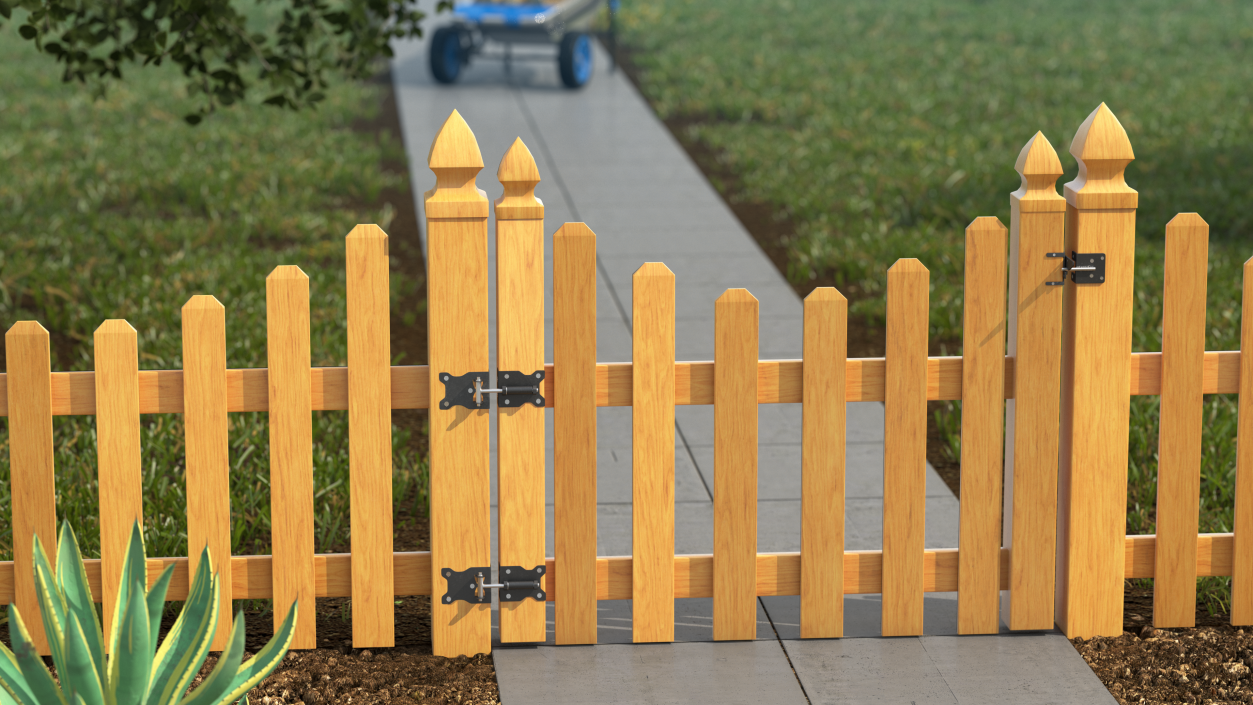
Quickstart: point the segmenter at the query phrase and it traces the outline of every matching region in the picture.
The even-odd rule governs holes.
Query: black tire
[[[433,34],[430,44],[429,60],[431,72],[437,81],[444,84],[452,84],[457,80],[462,69],[466,64],[469,56],[465,34],[459,27],[442,27]]]
[[[592,59],[591,38],[588,34],[576,33],[567,33],[562,37],[558,57],[559,71],[562,82],[567,88],[575,89],[583,87],[591,77],[592,69]]]

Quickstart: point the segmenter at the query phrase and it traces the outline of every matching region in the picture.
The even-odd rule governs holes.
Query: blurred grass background
[[[994,215],[1009,225],[1009,194],[1020,182],[1012,167],[1020,149],[1038,129],[1048,136],[1067,169],[1058,186],[1074,178],[1078,168],[1067,148],[1082,120],[1104,100],[1129,133],[1137,158],[1127,170],[1127,182],[1139,191],[1134,350],[1160,351],[1164,225],[1178,212],[1198,211],[1211,225],[1207,350],[1239,349],[1241,266],[1253,250],[1253,4],[1229,0],[1111,2],[975,0],[847,0],[841,3],[795,0],[634,0],[621,6],[620,24],[642,91],[682,141],[716,153],[719,170],[709,176],[729,201],[764,204],[787,229],[787,275],[799,290],[832,283],[850,298],[850,310],[872,329],[883,327],[886,268],[900,257],[918,257],[931,271],[931,338],[945,354],[960,354],[964,228],[977,216]],[[1234,395],[1206,397],[1200,531],[1232,531],[1236,405]],[[1154,533],[1158,399],[1142,396],[1132,401],[1127,532]],[[953,402],[937,421],[959,455],[960,405]],[[1225,579],[1206,579],[1202,597],[1213,610],[1226,609]]]
[[[0,31],[0,218],[0,328],[25,319],[37,320],[51,332],[53,371],[92,370],[92,335],[103,319],[126,318],[139,332],[140,369],[181,369],[181,307],[192,294],[214,294],[226,307],[228,367],[266,367],[265,277],[278,264],[298,264],[311,278],[312,361],[315,367],[346,364],[344,237],[356,223],[376,222],[386,229],[393,216],[390,204],[377,205],[385,188],[409,189],[405,178],[378,168],[385,149],[393,159],[404,152],[400,143],[380,144],[372,134],[352,130],[353,121],[371,118],[381,103],[380,87],[349,83],[336,84],[317,110],[294,113],[248,103],[218,113],[193,129],[180,118],[193,109],[177,69],[135,69],[101,101],[94,101],[86,89],[60,82],[60,69],[17,35],[15,21]],[[145,532],[148,556],[187,556],[183,436],[181,415],[144,415],[142,429]],[[269,553],[268,427],[265,413],[231,413],[230,418],[232,542],[235,554]],[[54,426],[58,518],[71,521],[87,555],[98,556],[95,417],[58,417]],[[313,412],[316,550],[346,545],[349,526],[347,412]],[[396,512],[403,506],[425,508],[426,462],[412,447],[406,427],[394,427]],[[11,559],[8,436],[0,426],[0,560]],[[392,273],[393,302],[419,283]]]

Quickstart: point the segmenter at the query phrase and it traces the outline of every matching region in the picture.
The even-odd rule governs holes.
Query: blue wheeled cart
[[[473,57],[502,58],[508,73],[513,61],[536,58],[535,54],[513,54],[514,45],[551,45],[557,48],[557,62],[562,84],[573,89],[584,86],[592,75],[592,22],[605,0],[564,0],[553,4],[511,4],[482,2],[455,7],[453,22],[435,31],[430,42],[430,68],[436,80],[446,84],[454,83]],[[616,47],[613,17],[617,2],[610,0],[611,20],[611,42]],[[486,51],[490,43],[501,45],[502,54],[490,55]],[[544,54],[543,60],[552,60]]]

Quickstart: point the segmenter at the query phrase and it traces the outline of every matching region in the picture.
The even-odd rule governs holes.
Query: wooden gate
[[[1122,125],[1103,104],[1081,126],[1071,147],[1081,175],[1057,194],[1061,165],[1052,147],[1039,132],[1021,150],[1008,230],[995,218],[976,218],[966,231],[963,357],[927,357],[929,273],[922,262],[904,258],[888,268],[886,358],[847,359],[847,302],[835,288],[817,288],[804,302],[803,360],[758,360],[758,301],[744,289],[730,289],[715,301],[715,361],[675,362],[675,275],[661,263],[643,263],[633,277],[633,361],[607,364],[596,361],[596,235],[583,223],[566,223],[553,235],[553,363],[544,364],[544,208],[533,192],[541,176],[526,146],[517,140],[500,163],[496,223],[497,370],[489,366],[488,196],[475,183],[484,164],[472,131],[455,112],[442,127],[429,153],[437,185],[427,194],[429,366],[389,366],[387,236],[376,226],[360,225],[347,236],[348,367],[309,367],[309,280],[298,267],[278,267],[266,281],[269,369],[227,369],[223,306],[211,296],[194,296],[183,309],[184,370],[138,370],[136,330],[124,321],[106,321],[96,333],[94,372],[53,372],[49,333],[35,321],[16,322],[6,334],[6,373],[0,377],[0,415],[8,417],[14,561],[0,563],[0,604],[16,603],[25,616],[38,612],[31,570],[33,536],[52,548],[56,522],[53,416],[98,416],[102,559],[86,561],[87,578],[98,600],[116,599],[108,587],[122,555],[117,531],[143,515],[138,471],[140,414],[185,414],[189,545],[226,556],[230,547],[228,412],[270,413],[273,556],[234,556],[219,562],[224,600],[353,597],[353,644],[359,648],[393,646],[395,597],[430,595],[435,654],[453,656],[490,651],[493,592],[500,602],[500,640],[538,642],[546,636],[545,602],[555,601],[555,636],[560,644],[595,644],[597,600],[632,599],[635,642],[671,641],[675,598],[713,597],[715,639],[752,639],[758,596],[800,595],[802,638],[841,637],[844,594],[882,593],[884,634],[921,634],[925,592],[957,591],[961,634],[996,633],[1002,592],[1008,591],[1010,629],[1062,629],[1069,637],[1120,634],[1123,578],[1156,578],[1154,624],[1190,626],[1199,576],[1232,576],[1232,622],[1253,625],[1253,354],[1203,350],[1208,225],[1196,214],[1182,214],[1166,225],[1166,278],[1162,353],[1130,352],[1136,196],[1122,175],[1134,155]],[[801,552],[761,554],[756,547],[756,409],[744,399],[803,406]],[[674,555],[674,407],[693,404],[714,406],[716,482],[713,554]],[[845,401],[881,401],[886,405],[883,549],[844,550]],[[392,551],[389,410],[429,408],[431,452],[431,552]],[[320,409],[349,411],[352,553],[314,555],[309,414]],[[603,406],[633,407],[633,556],[596,556],[596,413]],[[933,550],[924,548],[926,401],[963,400],[960,546]],[[1240,394],[1234,534],[1197,534],[1202,394]],[[1133,395],[1162,396],[1157,536],[1125,536],[1128,406]],[[544,423],[553,408],[555,556],[545,557]],[[490,555],[490,412],[495,405],[499,432],[499,555]],[[170,563],[177,568],[166,599],[185,600],[191,557],[149,558],[151,579]],[[1253,351],[1253,266],[1245,264],[1243,351]],[[294,645],[307,649],[317,643],[313,609],[302,609]],[[26,618],[33,638],[45,648],[41,620]],[[230,622],[227,612],[214,644],[221,647]]]

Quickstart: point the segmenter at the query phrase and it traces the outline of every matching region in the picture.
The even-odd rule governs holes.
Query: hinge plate
[[[463,571],[456,571],[446,568],[441,570],[441,576],[446,580],[447,588],[441,600],[445,604],[463,601],[473,604],[490,604],[491,598],[490,589],[498,590],[499,602],[520,602],[526,599],[546,601],[546,593],[543,589],[544,565],[529,569],[518,566],[501,566],[498,570],[499,583],[490,583],[491,567],[473,567]]]
[[[1045,255],[1049,258],[1062,258],[1063,262],[1061,269],[1063,279],[1045,282],[1050,286],[1063,286],[1068,272],[1072,281],[1077,284],[1093,284],[1098,285],[1104,283],[1106,268],[1106,258],[1104,253],[1077,253],[1073,252],[1068,256],[1062,252],[1050,252]]]

